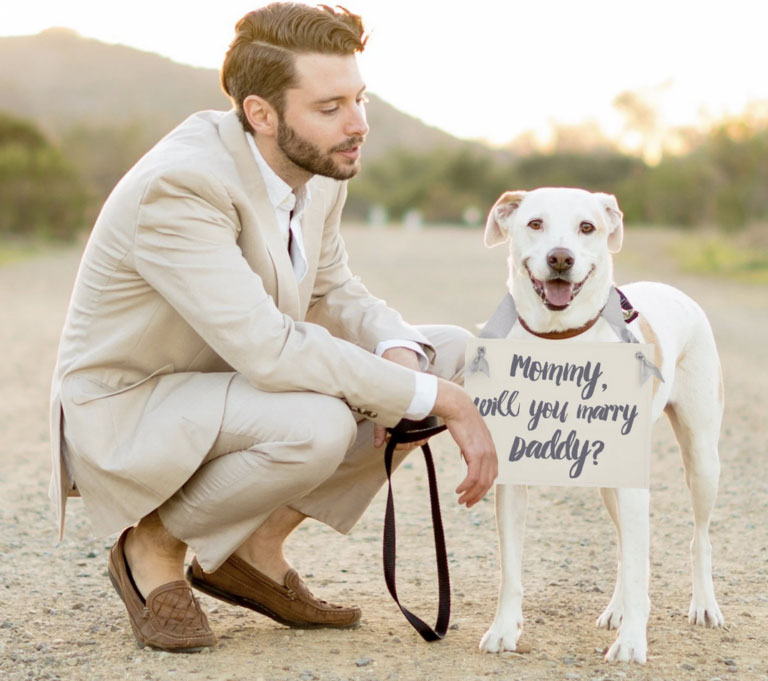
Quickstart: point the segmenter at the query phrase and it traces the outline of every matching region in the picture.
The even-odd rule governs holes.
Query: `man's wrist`
[[[450,381],[444,380],[438,380],[437,393],[433,413],[446,420],[456,417],[460,410],[461,400],[469,398],[462,388]]]
[[[438,387],[438,380],[435,375],[418,372],[415,375],[414,395],[404,417],[413,420],[420,420],[431,414],[434,408],[437,397]]]
[[[429,366],[429,359],[421,345],[413,341],[401,339],[389,339],[391,340],[382,341],[376,346],[375,354],[394,361],[399,361],[395,358],[399,355],[390,351],[401,350],[408,350],[412,352],[417,359],[417,366],[413,368],[423,371],[427,370]]]
[[[437,396],[437,376],[423,373],[422,362],[428,364],[428,360],[418,344],[405,342],[416,347],[416,349],[401,344],[397,341],[387,341],[388,347],[382,348],[382,342],[376,350],[382,349],[381,357],[414,371],[414,393],[411,401],[404,415],[405,419],[420,420],[432,413]]]

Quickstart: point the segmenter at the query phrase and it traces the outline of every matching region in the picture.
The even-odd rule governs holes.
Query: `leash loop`
[[[428,443],[422,445],[428,478],[438,579],[438,613],[434,629],[400,603],[396,587],[396,534],[395,511],[391,477],[393,454],[397,445],[423,440],[445,430],[446,426],[437,425],[436,417],[428,417],[422,421],[417,422],[404,419],[393,428],[388,430],[390,437],[385,450],[385,466],[389,485],[386,505],[383,538],[383,562],[385,582],[390,593],[405,617],[426,642],[441,640],[446,634],[450,618],[450,585],[447,555],[441,516],[434,463]]]

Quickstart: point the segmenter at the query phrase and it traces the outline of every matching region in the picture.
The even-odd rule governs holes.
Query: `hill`
[[[75,130],[130,130],[135,146],[146,148],[189,115],[202,109],[228,109],[231,103],[220,89],[217,70],[187,66],[155,54],[120,45],[108,44],[82,36],[69,29],[53,28],[32,36],[0,37],[0,109],[33,120],[54,139],[63,140]],[[397,147],[418,151],[442,148],[472,147],[485,150],[482,145],[462,141],[397,110],[376,96],[371,94],[368,112],[372,130],[366,147],[366,158],[372,160]]]

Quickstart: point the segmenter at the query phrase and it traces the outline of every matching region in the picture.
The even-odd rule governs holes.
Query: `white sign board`
[[[649,488],[652,390],[654,379],[645,372],[637,353],[653,359],[653,346],[646,344],[541,342],[474,338],[468,344],[464,386],[483,416],[493,438],[499,458],[498,484],[530,484],[605,487]]]

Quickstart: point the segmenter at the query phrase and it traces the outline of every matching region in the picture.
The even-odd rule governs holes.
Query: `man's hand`
[[[440,379],[438,383],[438,395],[433,413],[442,417],[451,435],[459,448],[468,468],[466,477],[456,489],[456,493],[460,495],[458,501],[469,508],[482,499],[493,483],[497,475],[498,462],[494,444],[487,427],[471,399],[462,388],[448,381]]]
[[[389,360],[416,371],[420,371],[419,355],[412,350],[402,347],[392,347],[381,354],[382,358]],[[378,448],[382,446],[387,440],[386,428],[376,423],[374,429],[374,446]],[[395,450],[409,450],[418,447],[428,441],[426,439],[422,441],[397,445]]]
[[[471,507],[483,498],[492,485],[497,475],[498,463],[494,444],[487,427],[471,399],[461,387],[449,381],[438,379],[438,391],[433,413],[443,419],[452,437],[458,446],[468,468],[466,477],[456,489],[459,503]],[[418,354],[409,349],[400,347],[395,347],[383,352],[382,357],[417,371],[420,370]],[[382,446],[387,438],[385,427],[376,424],[374,430],[374,443],[376,447]],[[410,449],[423,445],[427,440],[397,446],[398,449]]]

